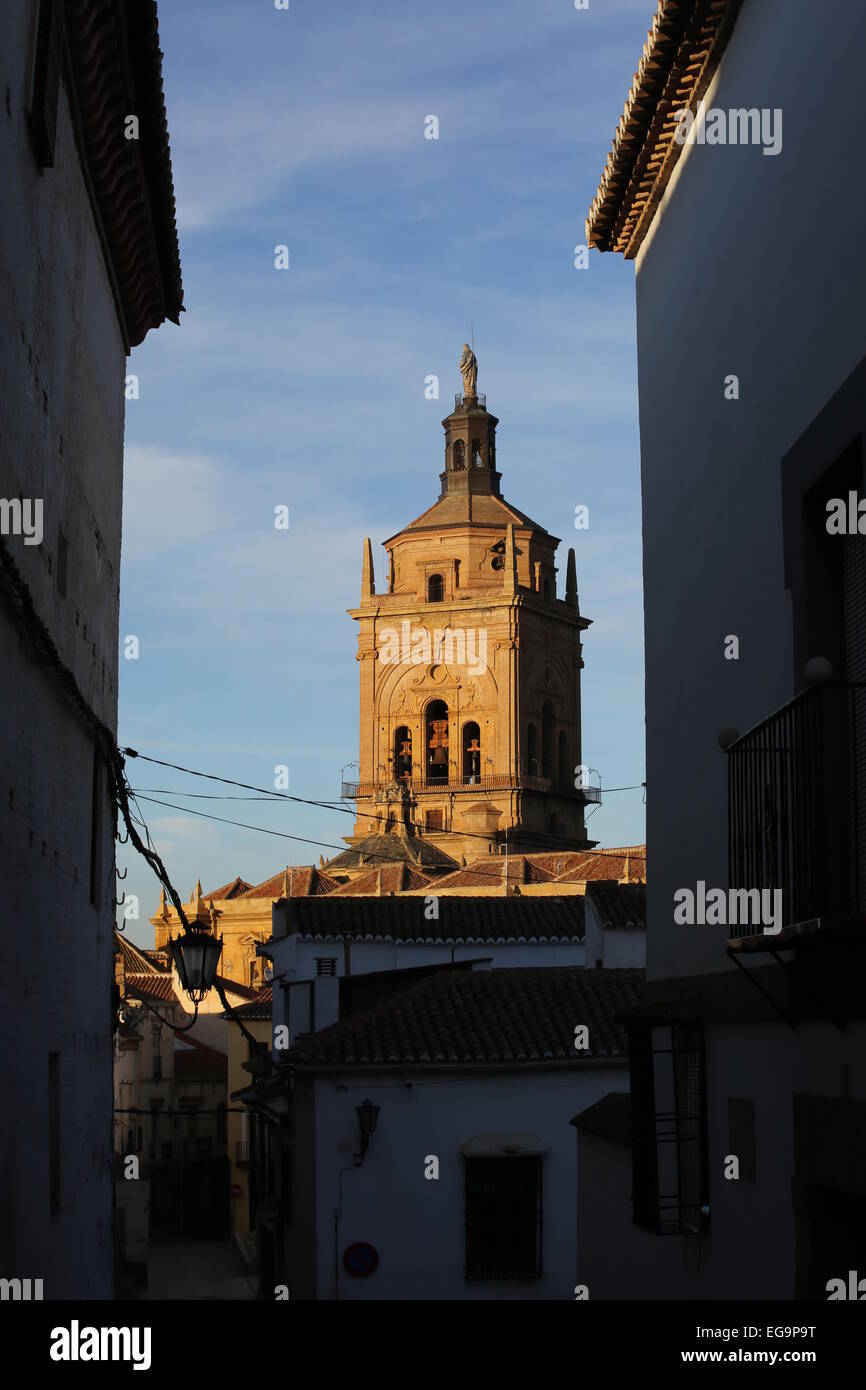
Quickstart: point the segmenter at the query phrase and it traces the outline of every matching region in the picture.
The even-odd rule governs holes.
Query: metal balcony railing
[[[401,779],[411,792],[432,791],[486,791],[515,789],[519,788],[572,796],[581,796],[586,803],[601,803],[602,789],[596,786],[575,787],[570,781],[560,784],[555,778],[538,776],[523,773],[518,775],[499,774],[477,775],[467,775],[461,778],[436,779],[432,777],[422,778]],[[393,783],[385,779],[377,781],[341,781],[341,799],[353,800],[377,794]]]
[[[856,916],[866,911],[866,684],[832,684],[807,690],[728,746],[728,808],[729,884],[730,888],[780,890],[784,927],[826,916]],[[748,924],[734,929],[734,936],[752,935],[757,929]]]
[[[478,393],[474,398],[461,393],[455,393],[455,410],[459,410],[466,402],[474,402],[480,409],[486,409],[486,393]]]

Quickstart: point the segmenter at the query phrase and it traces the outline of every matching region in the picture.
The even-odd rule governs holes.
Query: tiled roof
[[[426,900],[424,896],[348,897],[336,895],[322,900],[292,899],[287,908],[288,933],[297,933],[306,940],[334,941],[342,938],[407,942],[486,942],[583,941],[585,902],[578,896],[492,897],[438,897],[438,919],[428,919]]]
[[[180,1002],[174,990],[172,974],[140,973],[131,973],[127,972],[125,976],[125,993],[134,997],[148,997],[175,1004]]]
[[[125,974],[138,974],[153,975],[166,974],[165,969],[159,961],[153,958],[153,954],[143,951],[121,933],[115,932],[115,947],[120,951],[123,962]]]
[[[420,872],[404,862],[393,864],[385,864],[360,875],[335,889],[334,896],[376,896],[422,889],[432,881],[430,876]]]
[[[250,887],[241,895],[245,898],[267,898],[276,901],[286,897],[323,896],[332,892],[338,885],[336,880],[321,872],[314,866],[288,866],[260,884]]]
[[[678,125],[676,113],[686,108],[695,111],[720,62],[742,0],[660,0],[595,197],[586,220],[586,242],[602,251],[620,251],[629,259],[636,255],[684,147],[673,138]]]
[[[456,861],[439,849],[431,842],[422,838],[389,833],[369,836],[326,862],[325,870],[347,869],[370,866],[375,867],[401,861],[423,868],[439,868],[451,870],[457,867]]]
[[[560,882],[586,882],[607,879],[616,881],[624,877],[626,869],[626,857],[628,860],[628,870],[630,879],[646,880],[646,860],[635,855],[621,856],[596,852],[583,857],[560,876]]]
[[[627,1036],[613,1017],[636,1003],[644,976],[641,970],[585,971],[580,966],[441,972],[370,1010],[352,1016],[301,1041],[288,1053],[287,1060],[298,1064],[417,1064],[440,1065],[484,1063],[510,1065],[555,1061],[570,1062],[627,1056]],[[578,1052],[575,1048],[575,1029],[580,1024],[588,1026],[588,1049]]]
[[[603,929],[626,930],[644,930],[646,923],[646,890],[644,884],[628,884],[591,882],[587,884],[587,895],[592,901]]]
[[[238,876],[229,883],[211,892],[201,895],[205,901],[232,900],[246,893],[253,886]]]
[[[156,0],[65,0],[64,13],[72,87],[70,93],[78,145],[87,170],[105,254],[110,266],[125,337],[130,347],[140,343],[150,329],[169,319],[176,323],[184,305],[168,130],[164,98]],[[127,114],[139,116],[139,139],[127,140],[124,127]]]
[[[436,880],[434,892],[464,888],[489,888],[503,887],[507,871],[508,886],[534,882],[550,882],[553,876],[542,867],[536,866],[528,856],[520,855],[501,856],[492,854],[475,859],[464,868]]]
[[[646,880],[646,859],[635,852],[594,851],[568,851],[509,856],[507,862],[508,884],[513,885],[553,882],[577,883],[606,878],[617,880],[624,876],[627,858],[630,878]],[[480,857],[456,872],[435,880],[435,892],[465,888],[489,888],[503,885],[506,869],[506,857],[489,855]]]
[[[157,972],[139,973],[126,971],[125,976],[126,993],[138,997],[145,996],[180,1005],[186,1011],[189,1007],[189,1003],[185,994],[181,989],[175,990],[174,977],[171,972]],[[233,995],[252,1001],[257,998],[258,991],[237,982],[226,976],[216,975],[215,982],[219,982],[225,991]]]
[[[427,510],[384,543],[386,545],[407,532],[429,529],[439,530],[448,526],[485,525],[502,528],[503,535],[509,523],[518,528],[532,529],[540,535],[547,535],[546,529],[505,499],[492,493],[447,493],[430,506]]]
[[[232,1014],[223,1013],[221,1017],[228,1018],[237,1017],[246,1021],[269,1020],[272,1016],[272,987],[269,986],[260,990],[253,1001],[234,1008]]]
[[[548,852],[530,856],[532,863],[550,874],[552,878],[558,877],[561,884],[568,875],[571,881],[585,881],[589,877],[600,878],[623,877],[628,859],[628,874],[631,878],[638,877],[638,869],[645,878],[646,874],[646,845],[629,845],[612,849],[579,849],[565,853]],[[590,875],[586,870],[595,870]]]

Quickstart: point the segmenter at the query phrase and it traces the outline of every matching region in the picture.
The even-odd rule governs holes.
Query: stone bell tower
[[[580,672],[583,666],[581,633],[591,624],[579,611],[574,550],[569,550],[564,595],[557,597],[556,538],[501,496],[496,456],[497,420],[475,388],[475,356],[466,346],[461,364],[465,389],[443,422],[445,461],[439,497],[427,511],[383,543],[389,559],[385,592],[376,593],[371,542],[364,540],[361,603],[349,613],[359,624],[357,657],[360,667],[360,749],[354,845],[375,834],[390,834],[416,843],[431,842],[458,861],[508,849],[509,853],[588,847],[583,818],[587,792],[576,787],[581,759]]]

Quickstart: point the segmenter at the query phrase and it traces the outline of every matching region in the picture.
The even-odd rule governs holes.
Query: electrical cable
[[[287,800],[296,803],[339,812],[353,817],[377,820],[375,813],[351,809],[334,802],[301,797],[289,793],[274,791],[216,774],[211,774],[155,758],[128,747],[122,750],[125,756],[140,758],[144,761],[189,775],[255,792],[265,800]],[[313,840],[221,818],[169,803],[155,802],[173,809],[260,832],[315,845],[321,848],[332,848],[345,853],[341,846],[335,846],[329,842]],[[549,847],[548,838],[544,833],[521,830],[520,835],[523,840],[535,838],[544,844],[538,852],[555,854],[559,852]],[[477,832],[442,830],[437,835],[454,835],[461,839],[477,838],[489,844],[489,836]],[[393,862],[390,856],[371,852],[364,856],[368,859],[381,858],[384,863]],[[472,871],[501,881],[502,875],[499,871],[488,874],[486,870],[479,868]],[[626,787],[611,789],[617,791],[638,789],[646,784],[641,783]],[[198,794],[173,791],[169,794],[194,797]],[[155,800],[144,795],[143,800]]]

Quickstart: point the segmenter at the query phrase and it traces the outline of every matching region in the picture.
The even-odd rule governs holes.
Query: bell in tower
[[[590,625],[578,606],[576,557],[569,555],[563,593],[557,594],[557,537],[501,496],[496,450],[498,419],[487,411],[486,396],[478,391],[478,361],[466,343],[459,359],[463,390],[455,396],[453,411],[443,420],[445,457],[439,498],[384,542],[390,563],[386,593],[375,590],[371,544],[365,540],[360,604],[351,614],[359,622],[360,731],[357,821],[351,844],[361,846],[378,816],[391,829],[398,858],[407,847],[396,844],[403,824],[412,853],[440,866],[517,846],[526,851],[588,847],[584,818],[587,790],[576,784],[573,769],[581,763],[580,694],[583,631]],[[397,816],[394,793],[403,798],[404,814]]]
[[[442,700],[434,700],[428,708],[427,717],[427,779],[433,782],[447,782],[449,769],[448,709]]]

